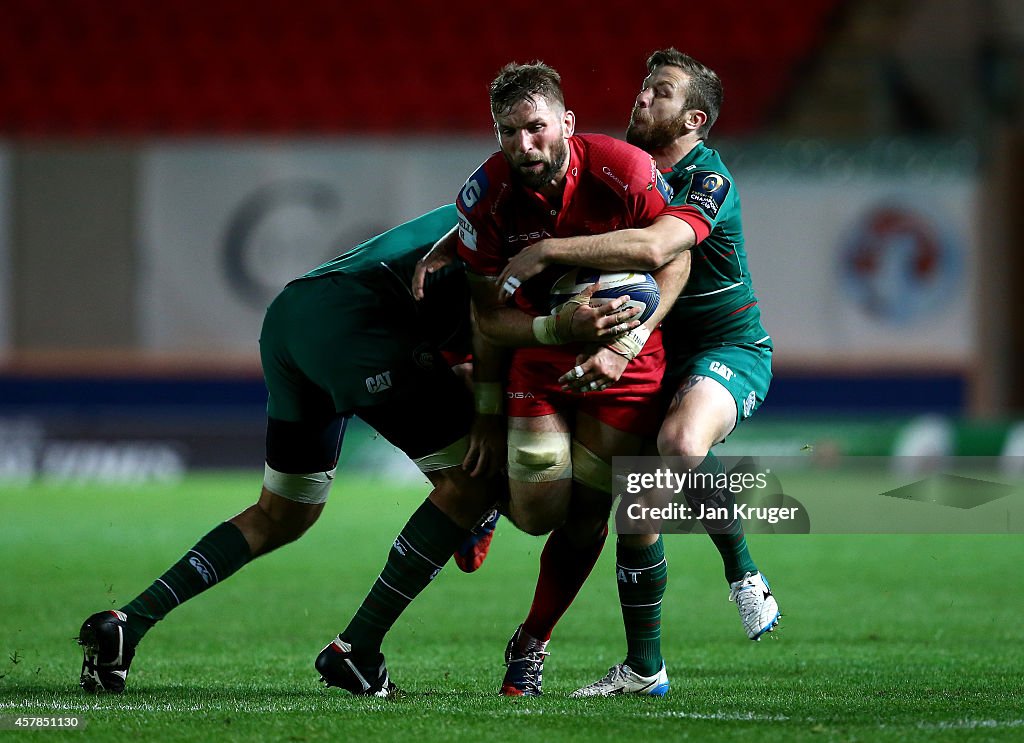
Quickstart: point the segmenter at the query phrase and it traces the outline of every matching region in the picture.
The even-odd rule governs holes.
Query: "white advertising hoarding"
[[[372,235],[451,200],[472,170],[494,150],[494,141],[487,137],[470,140],[349,139],[319,144],[272,143],[160,146],[144,154],[142,173],[142,280],[140,284],[144,345],[152,350],[254,352],[265,306],[285,282]],[[778,362],[865,363],[874,366],[968,362],[975,344],[976,177],[970,169],[948,168],[939,175],[908,157],[895,169],[814,166],[750,167],[743,157],[733,169],[742,201],[748,257],[767,328],[775,340]],[[731,149],[721,147],[728,164]]]
[[[265,143],[158,146],[143,155],[141,173],[141,276],[139,294],[144,346],[150,350],[200,352],[254,352],[265,307],[286,282],[371,236],[454,199],[469,174],[495,150],[493,138],[446,141],[398,139],[350,139],[328,144]]]
[[[978,231],[978,175],[972,167],[936,166],[943,153],[913,150],[898,165],[864,155],[832,158],[833,167],[734,169],[742,200],[747,253],[765,324],[774,338],[779,362],[872,367],[943,364],[959,368],[969,362],[976,346]],[[971,159],[962,153],[946,158],[947,162]]]

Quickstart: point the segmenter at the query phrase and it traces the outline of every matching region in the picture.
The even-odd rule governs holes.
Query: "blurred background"
[[[622,135],[651,51],[673,45],[715,68],[725,83],[725,104],[709,141],[731,166],[742,196],[749,259],[766,324],[776,343],[775,379],[765,406],[729,443],[747,453],[796,454],[809,448],[850,454],[1002,455],[1010,468],[1024,460],[1024,301],[1015,290],[1024,283],[1024,10],[1020,0],[801,0],[704,6],[654,0],[635,6],[571,0],[523,7],[454,0],[438,5],[408,2],[340,3],[333,0],[3,0],[0,4],[0,484],[33,479],[167,481],[197,469],[262,467],[265,393],[256,346],[264,307],[286,281],[369,236],[452,199],[470,172],[494,150],[486,86],[504,62],[542,59],[558,69],[579,130]],[[346,438],[342,467],[415,477],[388,446],[358,427]]]

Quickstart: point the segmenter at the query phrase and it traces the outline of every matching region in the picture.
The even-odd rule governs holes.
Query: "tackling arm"
[[[678,255],[668,263],[657,270],[652,275],[658,284],[660,297],[658,307],[654,313],[644,325],[652,329],[659,325],[673,305],[685,286],[690,274],[692,257],[692,253],[687,250]]]
[[[688,223],[674,216],[663,214],[646,227],[617,230],[597,235],[579,236],[560,239],[547,239],[534,245],[548,263],[564,263],[606,270],[642,270],[651,272],[663,266],[684,251],[688,250],[696,244],[697,235]]]
[[[498,278],[498,286],[505,287],[509,278],[514,277],[520,283],[532,278],[550,265],[557,264],[575,265],[610,271],[637,270],[652,272],[667,264],[682,253],[694,247],[699,237],[691,224],[673,214],[662,214],[646,227],[617,230],[600,234],[541,240],[525,248],[510,259]],[[507,298],[508,294],[503,288],[501,298]]]
[[[469,273],[471,295],[479,332],[485,341],[497,346],[512,347],[533,346],[540,345],[534,333],[534,318],[521,310],[505,306],[497,298],[497,286],[492,279]]]

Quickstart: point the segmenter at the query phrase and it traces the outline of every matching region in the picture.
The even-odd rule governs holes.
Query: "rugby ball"
[[[561,305],[594,283],[600,282],[601,286],[592,296],[591,304],[595,306],[606,303],[624,295],[629,295],[628,307],[637,307],[641,310],[633,319],[645,322],[655,311],[661,299],[657,283],[650,274],[635,272],[603,272],[588,268],[574,268],[559,278],[552,286],[550,293],[550,313],[555,314]]]

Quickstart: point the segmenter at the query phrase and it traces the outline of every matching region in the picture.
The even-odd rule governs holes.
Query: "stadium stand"
[[[672,44],[722,70],[730,110],[716,131],[726,135],[747,134],[762,125],[827,38],[830,23],[845,4],[839,0],[793,0],[782,10],[774,4],[752,3],[711,13],[694,12],[668,0],[653,0],[634,13],[600,10],[584,0],[569,0],[544,8],[545,16],[510,11],[507,6],[461,0],[450,0],[442,6],[411,2],[341,3],[330,0],[250,0],[163,0],[141,3],[124,0],[15,0],[5,4],[0,31],[0,134],[19,136],[114,136],[242,134],[304,134],[475,131],[489,123],[485,94],[487,82],[504,62],[542,59],[562,71],[572,104],[589,129],[616,131],[622,129],[622,105],[636,85],[641,61],[653,49]]]

